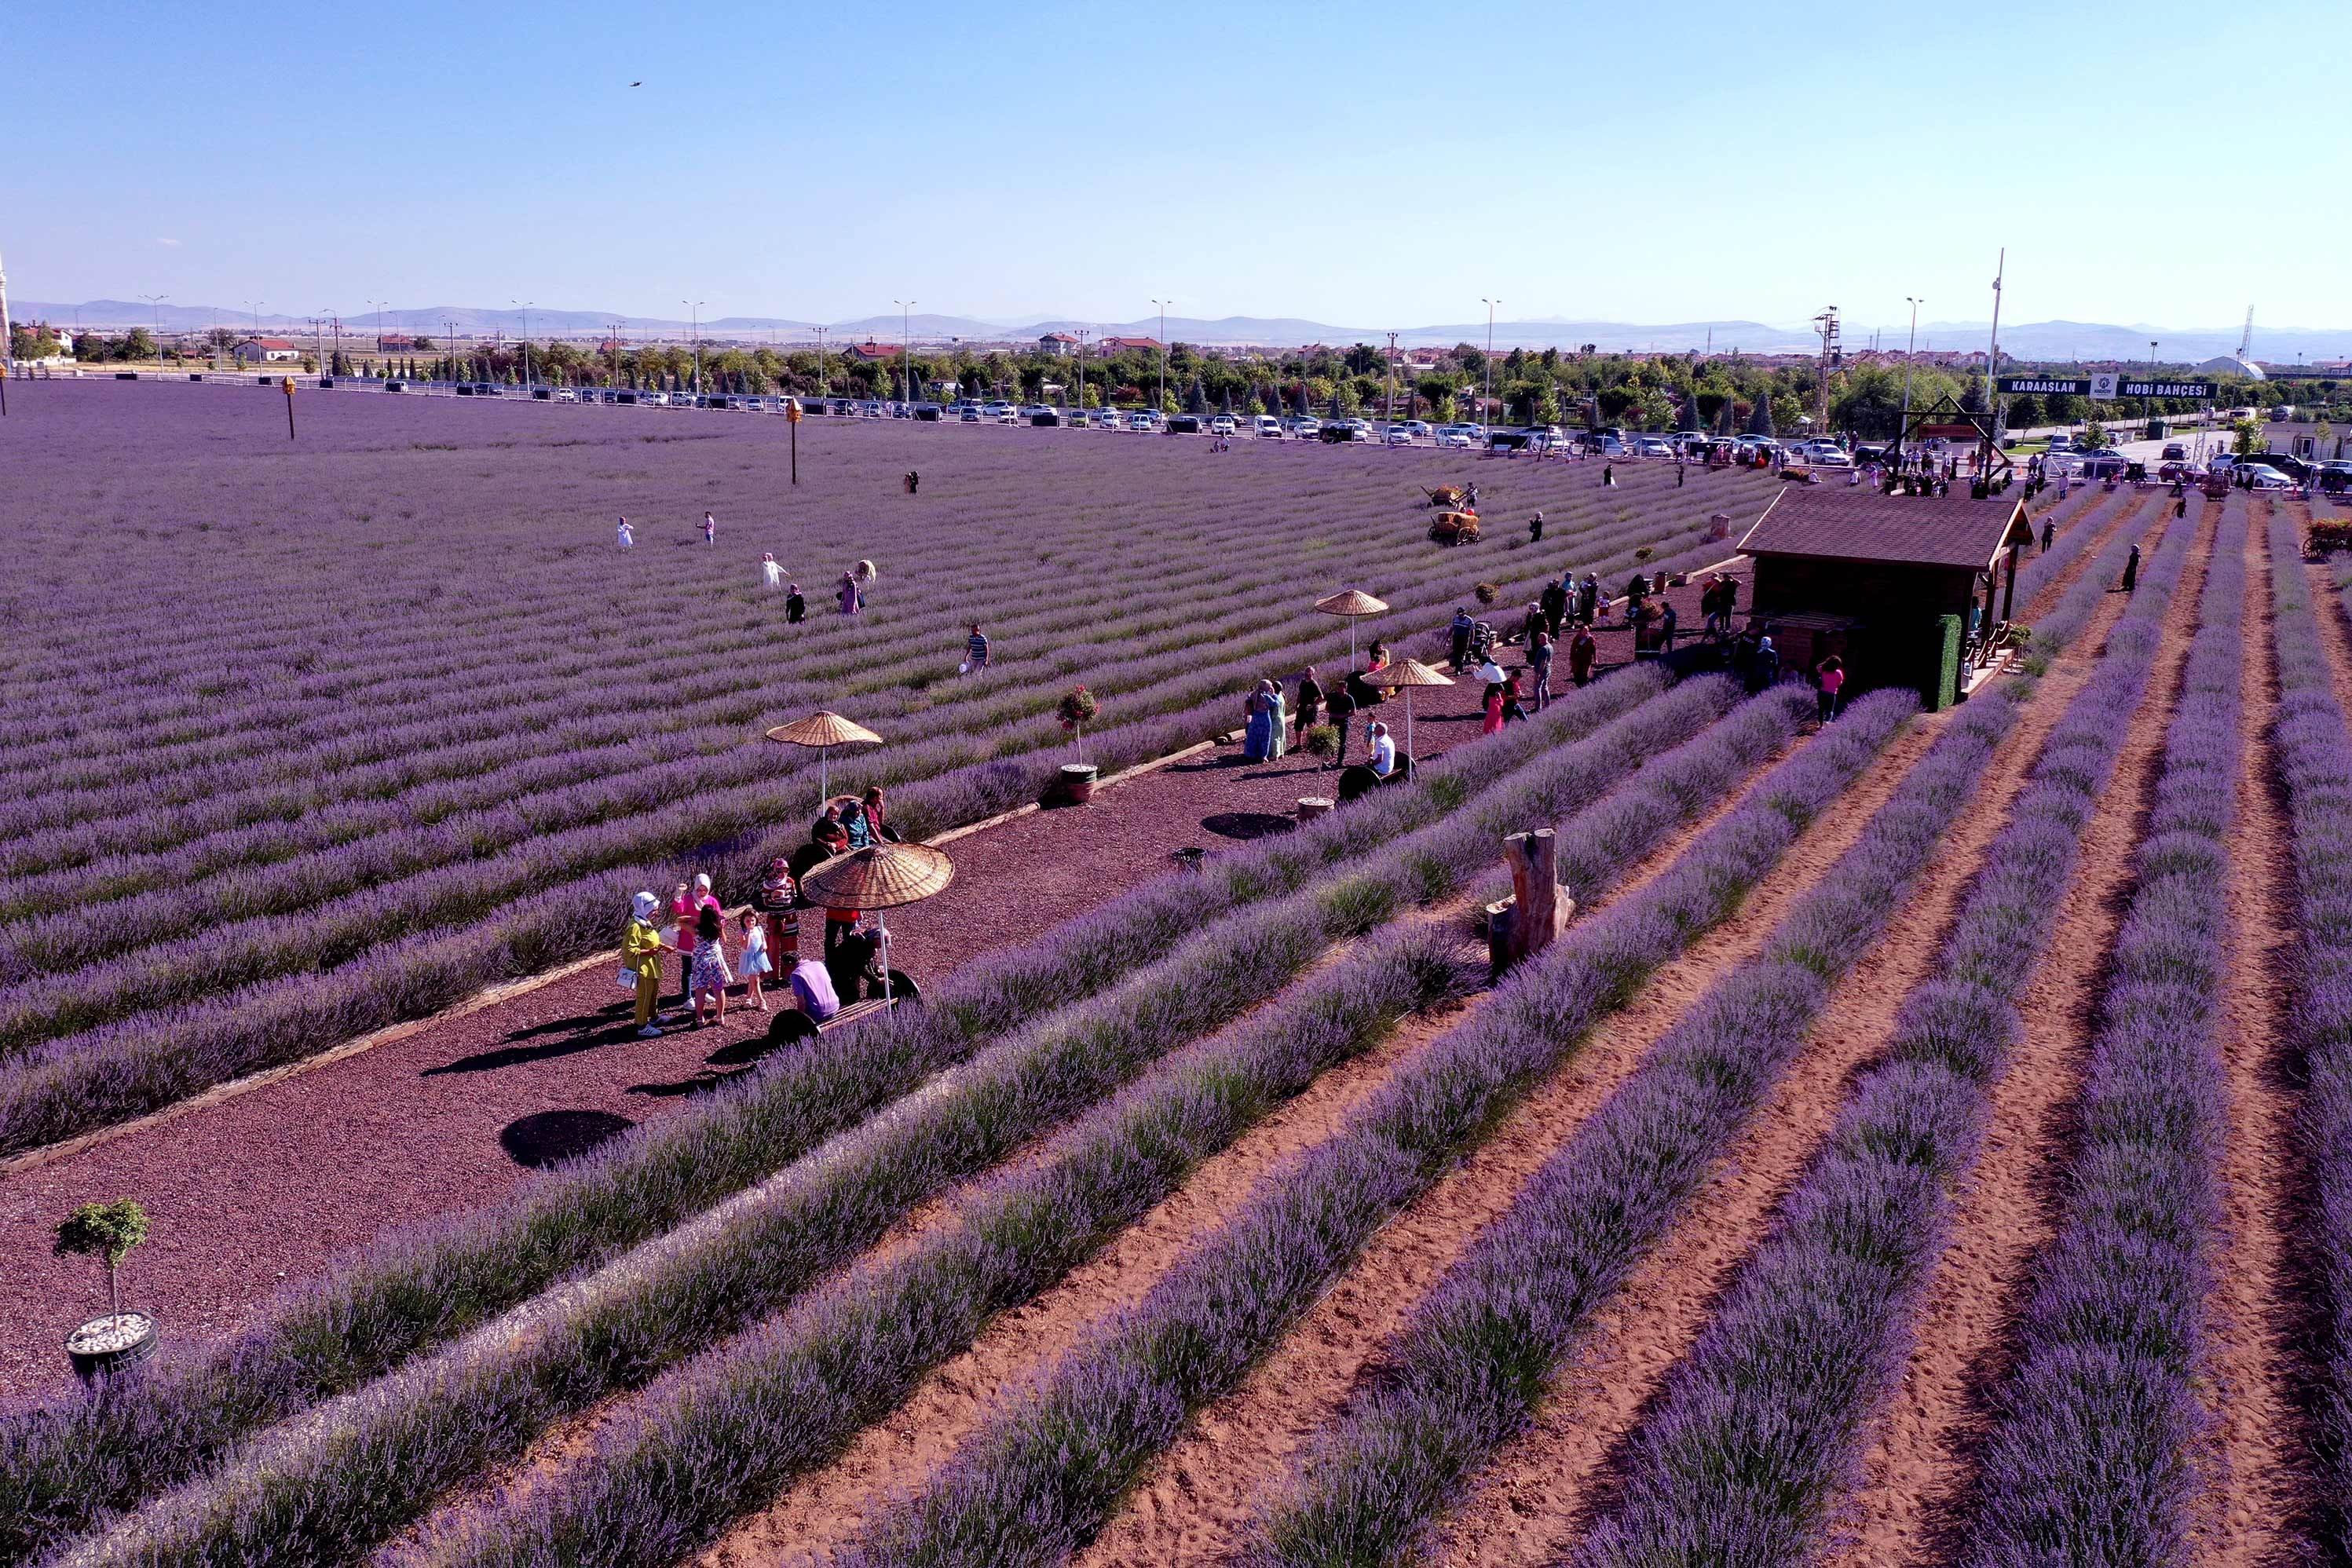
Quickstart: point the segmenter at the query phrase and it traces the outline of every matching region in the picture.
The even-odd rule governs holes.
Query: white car
[[[1154,430],[1158,423],[1156,416],[1148,411],[1139,411],[1128,416],[1126,428],[1132,433],[1149,433]]]
[[[1402,425],[1391,426],[1385,433],[1382,439],[1384,444],[1394,446],[1411,445],[1413,439],[1412,432]]]
[[[1450,425],[1438,428],[1434,434],[1434,444],[1440,448],[1471,449],[1477,442],[1471,426]]]
[[[1805,455],[1807,463],[1811,466],[1827,469],[1852,469],[1855,467],[1854,459],[1842,451],[1832,450],[1825,452],[1812,452]]]
[[[1671,458],[1675,455],[1675,449],[1669,442],[1658,437],[1646,436],[1639,438],[1635,451],[1637,455],[1645,458]]]
[[[1209,429],[1212,435],[1227,436],[1236,434],[1236,422],[1233,416],[1221,414],[1214,417],[1210,421]]]
[[[1253,417],[1251,428],[1253,435],[1259,438],[1280,439],[1284,434],[1281,422],[1276,416],[1266,414]]]
[[[1286,432],[1292,438],[1301,440],[1312,440],[1319,438],[1322,428],[1320,421],[1314,418],[1302,416],[1290,422]]]
[[[1415,419],[1410,419],[1402,423],[1402,428],[1415,437],[1424,437],[1433,434],[1433,426],[1427,423]]]
[[[578,394],[573,389],[559,388],[554,391],[552,401],[559,402],[576,403],[580,401]]]
[[[2259,463],[2247,464],[2242,463],[2233,469],[2233,479],[2236,474],[2245,474],[2244,486],[2254,489],[2293,489],[2297,487],[2295,481],[2279,470]]]

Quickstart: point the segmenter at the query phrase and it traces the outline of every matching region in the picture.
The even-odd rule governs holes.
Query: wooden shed
[[[1785,486],[1738,546],[1755,561],[1750,621],[1774,629],[1783,670],[1808,671],[1830,652],[1841,653],[1848,668],[1848,694],[1893,685],[1913,687],[1931,711],[1951,704],[1965,687],[1963,659],[1972,630],[1986,631],[2011,615],[2018,551],[2033,539],[2021,498],[2007,492],[1979,500],[1959,490],[1942,497],[1888,495],[1871,486]]]

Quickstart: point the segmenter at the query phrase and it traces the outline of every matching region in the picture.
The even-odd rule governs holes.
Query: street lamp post
[[[525,372],[525,383],[527,395],[532,388],[532,379],[528,327],[528,311],[532,302],[514,300],[510,297],[510,305],[518,306],[520,311],[521,329],[520,345]]]
[[[1906,371],[1895,451],[1896,465],[1900,466],[1904,452],[1904,441],[1907,429],[1907,417],[1916,340],[1916,321],[1919,307],[1924,301],[1921,298],[1906,297],[1911,308],[1911,320],[1906,352]]]
[[[1160,371],[1156,412],[1165,413],[1165,384],[1168,361],[1168,348],[1165,324],[1166,309],[1171,301],[1155,298],[1152,302],[1159,308],[1160,348]]]
[[[691,312],[691,331],[693,353],[693,390],[698,395],[702,391],[700,377],[700,350],[698,315],[700,305],[706,301],[682,301],[689,305]]]
[[[1084,409],[1084,366],[1086,329],[1080,328],[1076,335],[1077,341],[1076,364],[1076,400],[1072,406],[1082,413]]]
[[[1393,398],[1396,369],[1396,345],[1399,333],[1391,331],[1387,334],[1389,339],[1386,368],[1387,371],[1387,383],[1384,399],[1385,408],[1384,422],[1391,427],[1394,423]]]
[[[374,352],[380,359],[383,353],[383,308],[385,301],[371,298],[366,301],[373,310],[375,316],[374,337]]]
[[[908,406],[909,413],[914,401],[911,394],[911,331],[910,325],[912,306],[919,301],[913,299],[893,300],[902,308],[902,402]]]
[[[1488,304],[1489,316],[1485,370],[1485,384],[1481,401],[1482,425],[1491,415],[1491,392],[1493,374],[1493,330],[1496,308],[1502,302],[1498,299],[1490,299],[1482,298],[1482,302]]]
[[[160,374],[163,362],[162,335],[160,322],[160,303],[170,297],[166,294],[138,296],[142,299],[149,302],[153,311],[155,349]]]
[[[820,325],[815,329],[818,341],[817,351],[818,364],[819,395],[824,396],[829,392],[829,371],[824,344],[825,327]]]

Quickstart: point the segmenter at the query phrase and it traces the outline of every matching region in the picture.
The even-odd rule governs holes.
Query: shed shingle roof
[[[2021,495],[2010,491],[1981,501],[1970,498],[1959,484],[1945,497],[1888,496],[1871,486],[1832,484],[1785,486],[1738,545],[1740,554],[1807,556],[1823,559],[1985,570],[2013,539],[2031,542],[2032,530],[2024,517]]]

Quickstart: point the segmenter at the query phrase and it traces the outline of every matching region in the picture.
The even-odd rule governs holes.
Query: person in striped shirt
[[[971,625],[967,644],[967,654],[963,673],[971,674],[978,673],[986,667],[990,653],[990,643],[977,623]]]

